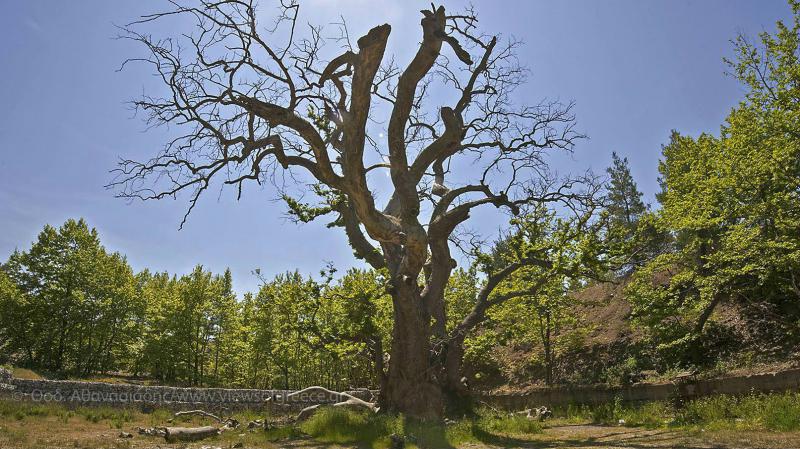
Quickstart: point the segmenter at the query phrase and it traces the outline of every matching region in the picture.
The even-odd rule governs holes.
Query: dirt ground
[[[660,429],[652,430],[636,428],[589,425],[568,425],[547,428],[543,434],[535,436],[531,442],[519,442],[518,446],[510,447],[581,449],[585,448],[604,449],[677,448],[728,448],[732,449],[759,448],[800,448],[800,433],[773,433],[745,431],[725,431],[711,432],[701,431],[691,432],[679,430]]]
[[[480,442],[461,445],[458,449],[531,448],[589,449],[702,448],[734,448],[738,449],[773,448],[800,448],[800,432],[780,433],[733,431],[715,432],[710,431],[652,430],[636,428],[589,425],[557,425],[547,427],[542,434],[534,435],[523,439],[485,435]],[[96,423],[83,420],[70,420],[66,422],[57,418],[33,421],[0,420],[0,448],[18,449],[45,448],[68,448],[183,449],[210,449],[235,447],[274,449],[367,449],[352,445],[328,445],[302,439],[298,440],[269,442],[260,437],[257,432],[249,433],[232,432],[222,437],[191,444],[168,445],[161,438],[136,435],[134,427],[126,425],[119,429],[102,422]],[[122,431],[133,433],[133,438],[119,438]]]

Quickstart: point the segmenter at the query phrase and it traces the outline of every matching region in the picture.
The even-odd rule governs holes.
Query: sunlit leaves
[[[660,167],[663,191],[658,198],[662,204],[658,226],[676,235],[677,251],[660,257],[636,275],[628,291],[640,320],[660,334],[670,333],[669,338],[685,339],[683,334],[675,333],[676,326],[694,334],[699,333],[708,314],[720,300],[755,302],[783,307],[791,303],[796,311],[800,295],[797,282],[800,276],[800,134],[797,130],[800,122],[800,37],[800,16],[797,2],[791,2],[795,17],[789,25],[778,21],[776,33],[760,33],[757,44],[742,35],[734,41],[735,59],[727,61],[731,72],[747,89],[746,97],[730,113],[718,137],[702,134],[697,139],[674,132],[669,144],[664,147]]]

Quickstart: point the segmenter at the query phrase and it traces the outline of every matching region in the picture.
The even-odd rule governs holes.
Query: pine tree
[[[643,202],[642,195],[631,173],[627,158],[620,158],[615,151],[612,155],[612,165],[606,170],[609,176],[609,181],[606,185],[606,207],[604,214],[607,225],[606,244],[613,261],[612,265],[616,268],[617,274],[624,275],[636,267],[642,265],[665,251],[670,241],[670,235],[656,227],[656,215],[649,210],[649,206]]]
[[[639,218],[649,209],[642,200],[642,195],[631,173],[627,157],[621,159],[617,153],[612,152],[612,166],[606,169],[610,179],[607,185],[608,192],[607,197],[608,205],[606,209],[612,223],[623,227],[627,232],[629,238],[635,232]]]

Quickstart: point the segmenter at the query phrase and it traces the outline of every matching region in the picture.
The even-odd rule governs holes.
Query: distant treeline
[[[291,272],[265,283],[258,293],[235,297],[230,270],[218,276],[198,266],[189,274],[181,276],[143,271],[135,275],[122,254],[106,252],[95,231],[82,220],[69,220],[58,229],[47,225],[29,250],[12,254],[0,273],[0,354],[8,362],[56,373],[84,376],[114,371],[150,376],[166,383],[198,385],[235,385],[257,387],[293,388],[314,383],[335,386],[371,386],[370,359],[362,360],[364,342],[344,340],[346,331],[364,338],[384,338],[376,331],[354,327],[371,302],[349,302],[353,295],[370,295],[375,282],[373,273],[352,270],[336,283],[329,277],[322,283]],[[336,327],[338,339],[331,341],[328,329]]]

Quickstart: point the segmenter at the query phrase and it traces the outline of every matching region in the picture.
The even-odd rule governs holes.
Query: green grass
[[[133,419],[133,415],[131,410],[122,408],[100,407],[81,407],[76,409],[75,413],[89,421],[96,423],[103,421],[109,421],[114,428],[120,429],[124,423],[131,422]]]
[[[386,415],[375,416],[367,414],[329,408],[320,410],[299,426],[301,431],[322,442],[329,443],[345,443],[358,442],[373,443],[394,433],[400,427],[396,418]]]
[[[10,417],[19,421],[25,420],[28,417],[35,417],[58,416],[63,413],[66,413],[66,409],[62,406],[57,404],[42,404],[8,401],[0,401],[0,417],[5,418]]]
[[[742,396],[719,395],[691,400],[677,408],[670,403],[663,401],[657,401],[636,405],[627,405],[618,400],[610,403],[591,406],[570,406],[566,408],[556,409],[556,417],[572,423],[589,422],[601,424],[618,425],[622,419],[626,426],[644,427],[648,428],[677,427],[716,430],[745,430],[796,431],[800,430],[800,393],[784,393],[780,394],[757,394]]]
[[[413,420],[396,415],[380,415],[333,408],[320,410],[299,426],[299,430],[322,443],[342,444],[359,443],[367,447],[378,448],[389,447],[392,435],[401,436],[409,443],[406,447],[433,448],[449,448],[462,443],[492,440],[500,440],[504,437],[520,437],[540,433],[542,429],[541,424],[521,416],[501,416],[482,413],[476,418],[463,420],[447,425]]]
[[[107,421],[112,428],[121,429],[127,423],[133,421],[135,412],[129,409],[106,407],[81,407],[71,410],[60,404],[52,403],[31,403],[11,401],[0,401],[0,418],[11,418],[18,421],[24,421],[30,418],[55,416],[65,423],[75,416],[79,416],[92,423]]]
[[[795,431],[800,430],[800,393],[785,393],[783,394],[763,394],[740,397],[723,395],[699,399],[689,402],[679,412],[676,417],[676,422],[680,425],[702,427],[713,429],[727,429],[734,428],[758,430],[783,431]]]
[[[225,433],[216,440],[228,446],[241,442],[247,447],[270,445],[266,442],[312,437],[318,443],[354,445],[361,449],[390,447],[392,434],[403,437],[409,449],[448,449],[476,443],[494,446],[515,447],[533,439],[542,431],[542,424],[519,415],[513,416],[488,409],[479,410],[477,416],[444,425],[408,419],[398,415],[374,414],[334,408],[323,408],[300,425],[284,425],[264,431]],[[555,420],[544,425],[559,425],[569,423],[589,423],[618,425],[622,419],[626,426],[653,428],[672,428],[690,432],[703,430],[716,431],[800,432],[800,393],[758,394],[738,397],[721,395],[689,401],[677,408],[670,402],[653,402],[637,405],[625,404],[619,400],[597,406],[572,406],[555,409]],[[173,412],[161,409],[146,414],[133,409],[104,407],[85,407],[69,408],[61,404],[0,401],[0,423],[6,422],[0,435],[11,443],[24,437],[22,429],[39,429],[44,432],[56,426],[68,428],[78,423],[129,431],[136,426],[164,426],[171,419],[181,423],[203,424],[208,420],[200,417],[173,418]],[[242,412],[233,416],[244,425],[251,420],[265,418],[260,412]],[[271,423],[286,422],[285,417],[272,417]]]

